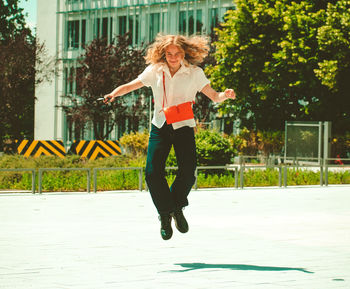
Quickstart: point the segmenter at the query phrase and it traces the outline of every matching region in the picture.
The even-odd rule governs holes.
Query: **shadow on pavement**
[[[263,266],[250,265],[238,264],[216,264],[196,263],[176,263],[175,265],[181,266],[182,267],[187,269],[179,270],[172,270],[169,272],[183,272],[201,269],[220,269],[239,270],[243,270],[264,271],[298,271],[311,274],[315,272],[308,271],[302,268],[279,267]]]

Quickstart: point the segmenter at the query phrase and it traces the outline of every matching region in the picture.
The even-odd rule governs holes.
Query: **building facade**
[[[129,31],[134,46],[150,43],[158,33],[191,35],[196,34],[209,34],[219,21],[222,21],[227,10],[232,9],[234,4],[232,0],[199,0],[195,1],[181,0],[38,0],[37,9],[37,36],[40,42],[44,42],[49,55],[54,55],[60,63],[57,75],[52,82],[46,83],[37,88],[36,93],[37,100],[35,106],[35,139],[49,139],[61,140],[68,146],[72,141],[72,133],[63,112],[59,107],[64,100],[61,96],[68,93],[74,95],[75,91],[75,84],[68,80],[71,71],[77,68],[77,59],[83,52],[83,47],[97,37],[105,38],[110,44],[116,35],[122,35]],[[90,131],[85,137],[89,139],[94,139]],[[117,138],[117,132],[113,132],[111,138]]]

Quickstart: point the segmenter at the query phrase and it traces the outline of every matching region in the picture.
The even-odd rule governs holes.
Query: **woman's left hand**
[[[226,89],[224,92],[226,98],[235,99],[236,97],[236,95],[233,89]]]

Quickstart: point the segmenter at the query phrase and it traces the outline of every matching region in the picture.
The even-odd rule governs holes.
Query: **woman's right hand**
[[[108,102],[113,102],[115,98],[116,97],[111,94],[106,94],[104,97],[103,103],[104,102],[106,104],[110,103]]]
[[[106,104],[115,100],[115,98],[126,94],[135,90],[143,87],[144,85],[140,80],[136,79],[124,85],[121,85],[115,89],[110,93],[105,95],[104,98],[103,102]]]

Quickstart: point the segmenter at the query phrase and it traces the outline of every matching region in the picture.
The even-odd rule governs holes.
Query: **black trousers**
[[[146,181],[154,204],[157,210],[160,215],[167,214],[188,205],[188,201],[187,197],[195,181],[196,157],[196,149],[194,133],[194,129],[187,126],[174,130],[171,125],[164,124],[160,129],[153,125],[150,134],[145,173]],[[170,189],[165,177],[165,170],[166,160],[173,145],[178,165],[178,169],[176,177]]]

